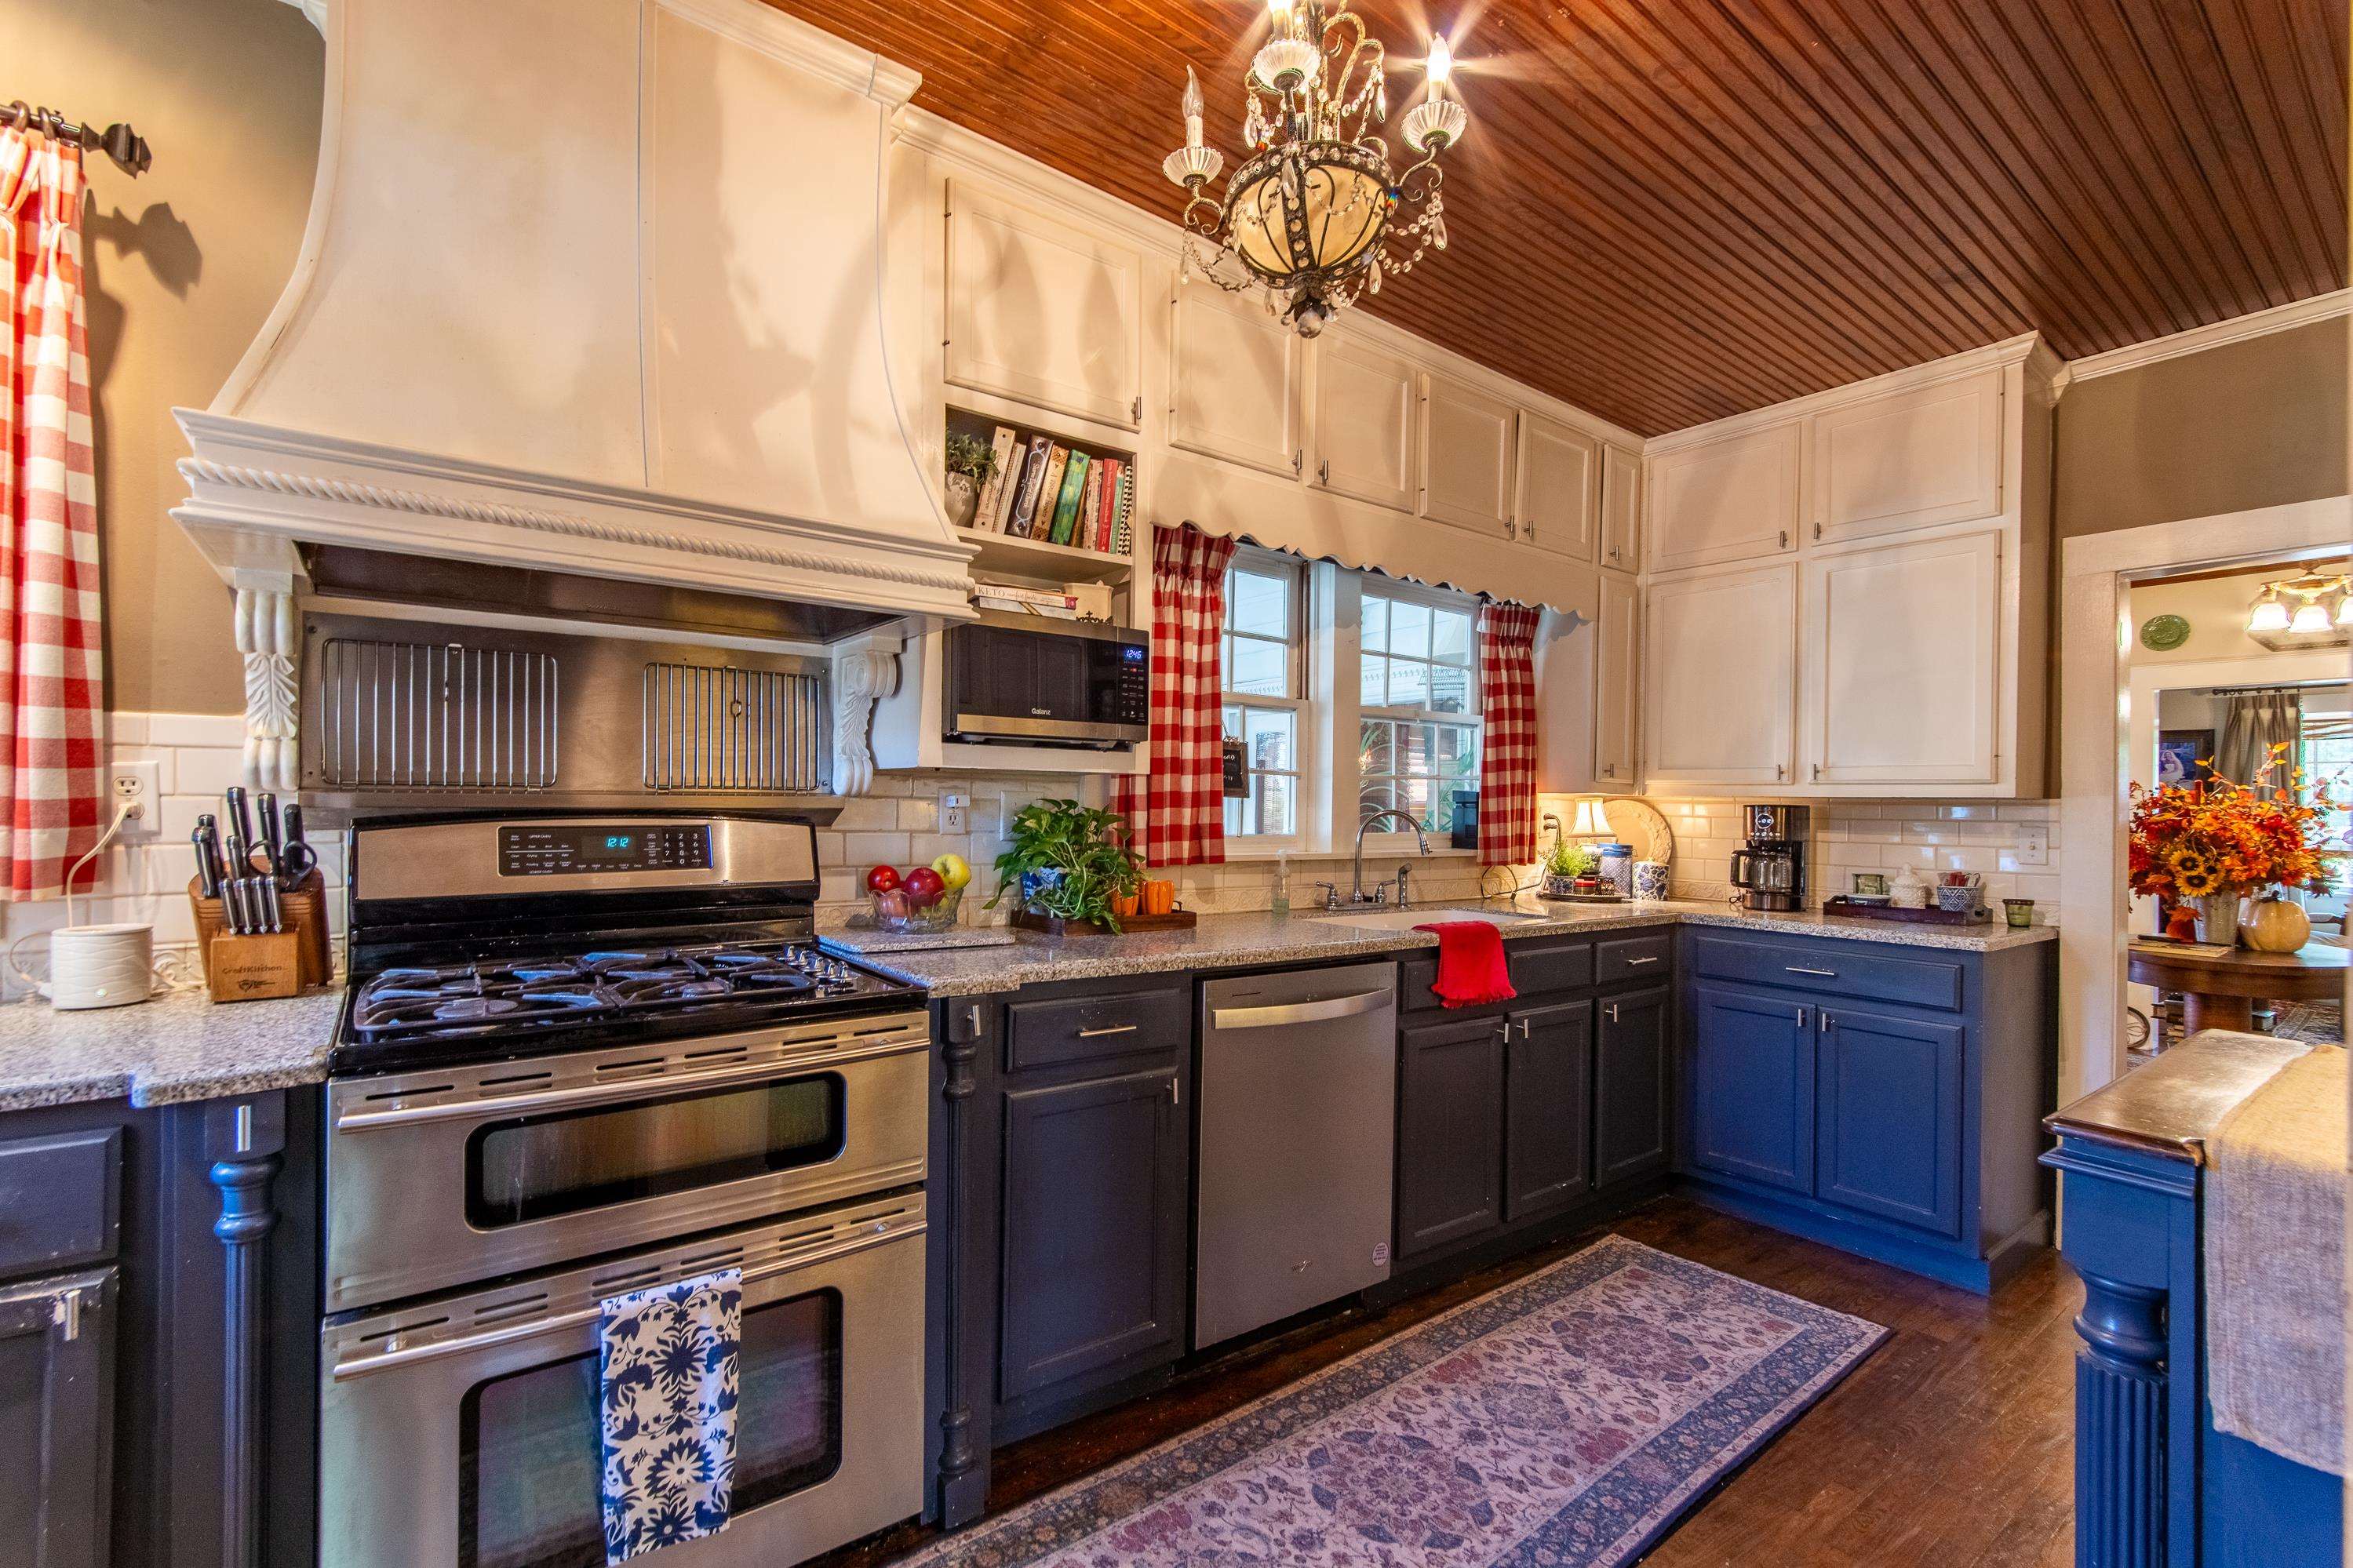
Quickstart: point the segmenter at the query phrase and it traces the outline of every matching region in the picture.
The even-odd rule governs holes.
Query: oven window
[[[838,1074],[819,1074],[778,1083],[487,1124],[472,1132],[468,1144],[468,1218],[476,1228],[487,1229],[617,1203],[646,1199],[829,1161],[844,1150],[844,1081]]]
[[[603,1568],[605,1559],[598,1487],[601,1464],[594,1352],[481,1382],[467,1391],[460,1406],[459,1563],[462,1568]],[[732,1507],[735,1516],[829,1479],[842,1456],[842,1303],[839,1292],[829,1289],[744,1310],[739,1362],[738,1449]]]

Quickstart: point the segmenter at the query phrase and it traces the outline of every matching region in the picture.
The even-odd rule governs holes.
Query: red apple
[[[942,875],[927,867],[919,867],[905,873],[901,884],[907,896],[911,907],[919,910],[932,908],[945,892],[945,884]]]
[[[886,864],[879,864],[871,868],[866,874],[865,886],[871,893],[885,893],[901,887],[901,879],[897,870]]]

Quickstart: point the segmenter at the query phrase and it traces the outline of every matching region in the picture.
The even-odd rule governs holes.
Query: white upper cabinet
[[[1813,539],[1827,542],[1989,517],[2001,511],[2002,374],[1995,370],[1824,411],[1812,418],[1812,467],[1809,511]]]
[[[1169,446],[1292,478],[1298,472],[1301,436],[1303,341],[1250,296],[1233,294],[1210,284],[1181,286],[1172,301],[1169,343]]]
[[[1797,642],[1797,566],[1786,563],[1651,583],[1649,588],[1644,644],[1645,789],[1682,784],[1771,785],[1789,783],[1793,756]]]
[[[1599,538],[1600,564],[1632,573],[1641,569],[1641,537],[1642,465],[1639,454],[1613,445],[1602,447]]]
[[[1608,793],[1630,793],[1641,786],[1640,727],[1641,708],[1641,595],[1634,579],[1606,572],[1600,574],[1595,668],[1593,772],[1596,786]]]
[[[944,375],[948,382],[1121,428],[1139,429],[1142,411],[1142,260],[1136,250],[1062,224],[959,182],[949,186]]]
[[[1525,409],[1518,415],[1518,445],[1512,531],[1523,541],[1585,563],[1595,561],[1599,541],[1600,472],[1599,443],[1582,431]]]
[[[2002,531],[1990,530],[1816,556],[1805,564],[1804,704],[1810,784],[1987,784],[1996,780],[2000,659]]]
[[[1516,408],[1511,404],[1431,372],[1422,374],[1422,516],[1502,538],[1510,531]]]
[[[1770,556],[1794,550],[1798,538],[1802,424],[1797,420],[1679,447],[1652,458],[1649,473],[1651,569],[1664,571]]]
[[[1408,361],[1327,331],[1314,350],[1314,406],[1306,470],[1312,483],[1338,494],[1402,510],[1412,510],[1415,487],[1415,422],[1418,405],[1414,367]]]

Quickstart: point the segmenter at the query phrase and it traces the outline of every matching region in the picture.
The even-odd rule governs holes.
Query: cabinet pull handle
[[[1629,967],[1651,964],[1660,962],[1658,955],[1649,955],[1626,958],[1624,962]]]
[[[1812,976],[1835,978],[1838,973],[1833,970],[1804,966],[1789,965],[1785,967],[1786,973]]]
[[[1077,1037],[1082,1039],[1130,1034],[1137,1032],[1140,1026],[1134,1023],[1126,1025],[1084,1028],[1077,1030]]]
[[[1328,485],[1329,474],[1329,466],[1328,459],[1320,459],[1319,464],[1319,484]]]
[[[1820,781],[1821,771],[1821,764],[1818,763],[1812,764],[1812,779],[1816,782]]]
[[[1295,448],[1293,465],[1295,474],[1300,473],[1303,468],[1303,448]]]
[[[1827,1034],[1833,1026],[1833,1017],[1826,1009],[1817,1014],[1818,1032]]]
[[[1799,1028],[1803,1030],[1808,1026],[1810,1020],[1810,1008],[1801,1005],[1796,1009],[1796,1020]]]
[[[1140,394],[1134,398],[1132,405],[1132,420],[1135,423],[1141,425],[1142,400]]]
[[[1521,1038],[1525,1041],[1531,1039],[1532,1028],[1531,1021],[1524,1017],[1517,1021]]]
[[[1823,525],[1818,521],[1813,526],[1813,536],[1815,540],[1819,541],[1822,538]]]
[[[1786,778],[1786,770],[1783,764],[1776,763],[1776,775],[1777,781]]]
[[[1789,535],[1788,530],[1781,530],[1778,534],[1778,548],[1786,550],[1789,545]]]
[[[1619,1005],[1614,1002],[1605,1005],[1604,1011],[1608,1021],[1614,1023],[1620,1021]]]
[[[65,1290],[54,1299],[52,1309],[53,1321],[63,1329],[63,1340],[69,1342],[78,1340],[80,1327],[81,1288],[74,1287]]]
[[[1181,1106],[1181,1089],[1179,1080],[1173,1076],[1169,1081],[1168,1089],[1172,1106]]]

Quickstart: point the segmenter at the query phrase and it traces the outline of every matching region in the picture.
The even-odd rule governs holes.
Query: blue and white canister
[[[1630,898],[1633,893],[1633,864],[1630,847],[1621,843],[1601,843],[1595,846],[1599,862],[1599,875],[1606,882],[1611,885],[1620,898]]]
[[[1633,899],[1642,901],[1664,901],[1669,898],[1670,879],[1668,863],[1657,861],[1637,861],[1633,868]]]

